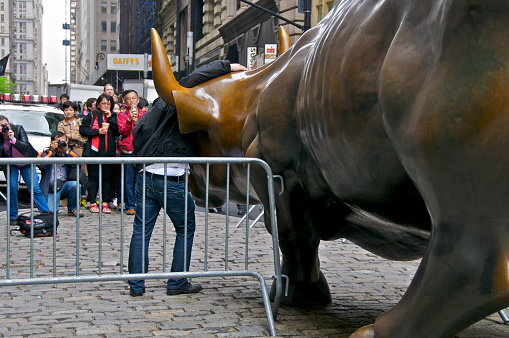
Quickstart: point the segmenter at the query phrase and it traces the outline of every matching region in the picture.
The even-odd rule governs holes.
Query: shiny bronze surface
[[[283,273],[289,275],[290,291],[284,301],[290,304],[329,303],[330,295],[327,282],[319,267],[318,248],[320,241],[345,237],[377,255],[396,260],[424,258],[406,293],[394,308],[380,316],[373,325],[358,331],[353,337],[452,337],[467,326],[509,305],[509,235],[509,66],[509,2],[476,0],[364,1],[343,0],[316,26],[312,28],[274,62],[254,71],[229,74],[187,90],[170,83],[172,76],[163,47],[155,32],[153,36],[154,77],[158,92],[168,102],[176,105],[182,132],[191,132],[200,148],[199,156],[243,156],[260,158],[268,162],[274,173],[284,178],[285,190],[276,199],[280,243],[283,256]],[[211,203],[217,206],[225,202],[226,171],[222,165],[212,169]],[[245,201],[245,168],[235,167],[231,174],[233,188],[230,196],[239,204]],[[265,173],[253,167],[252,179],[253,197],[267,205]],[[192,174],[192,191],[199,204],[204,202],[204,170],[196,165]]]

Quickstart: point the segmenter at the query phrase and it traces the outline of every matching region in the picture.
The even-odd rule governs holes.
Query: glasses
[[[102,105],[110,105],[110,102],[109,101],[105,101],[100,103]]]

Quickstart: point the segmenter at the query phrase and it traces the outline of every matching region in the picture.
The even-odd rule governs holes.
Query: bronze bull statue
[[[318,249],[321,240],[331,240],[344,237],[378,255],[395,260],[408,260],[423,257],[418,270],[404,296],[394,308],[382,314],[373,325],[358,330],[353,337],[451,337],[473,323],[509,305],[509,172],[509,1],[495,0],[342,0],[319,24],[308,31],[278,59],[258,70],[225,75],[190,89],[179,86],[170,70],[165,52],[157,33],[153,31],[153,72],[157,90],[163,99],[177,108],[181,132],[194,134],[201,147],[201,156],[241,156],[263,158],[284,181],[284,193],[276,198],[280,245],[283,256],[283,273],[289,276],[290,294],[282,301],[290,304],[327,303],[331,301],[328,285],[320,269]],[[211,203],[217,206],[224,204],[225,166],[211,168]],[[245,202],[245,176],[240,166],[231,171],[233,201]],[[256,192],[252,197],[267,205],[265,173],[254,169],[251,182]],[[198,203],[203,202],[203,170],[196,165],[192,170],[192,191]]]

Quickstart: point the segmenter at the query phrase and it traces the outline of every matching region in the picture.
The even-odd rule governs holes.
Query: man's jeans
[[[78,200],[76,194],[77,189],[76,188],[76,181],[66,181],[62,187],[56,194],[57,202],[56,211],[58,214],[60,204],[60,200],[68,198],[68,203],[67,205],[68,211],[78,210]],[[48,193],[48,204],[49,208],[53,213],[54,205],[54,193]],[[51,185],[54,183],[52,182],[49,184]]]
[[[135,169],[133,164],[123,164],[124,168],[124,178],[125,182],[124,187],[124,192],[125,208],[126,210],[131,209],[135,209],[136,205],[135,200],[136,173]],[[132,154],[127,154],[121,153],[121,157],[135,157],[134,153]],[[117,195],[118,199],[120,204],[120,194]]]
[[[47,202],[39,186],[38,179],[39,179],[34,167],[33,175],[35,179],[32,180],[31,173],[31,165],[26,165],[19,167],[15,165],[10,165],[10,219],[16,219],[18,215],[18,198],[19,184],[18,180],[20,173],[27,186],[29,192],[31,192],[31,185],[33,180],[34,184],[34,191],[33,198],[41,213],[42,212],[47,212],[50,210],[48,206]],[[7,178],[6,169],[4,173]]]
[[[187,242],[187,250],[186,271],[189,270],[195,227],[195,206],[194,201],[189,193],[187,196],[188,203],[187,222],[187,240],[184,236],[185,226],[184,222],[185,212],[185,183],[182,181],[178,182],[168,181],[166,188],[167,192],[166,207],[166,212],[173,223],[176,233],[171,270],[173,272],[184,272],[184,242]],[[148,258],[148,251],[151,235],[160,210],[164,205],[164,181],[151,177],[150,173],[146,174],[145,215],[145,272],[148,272],[149,259]],[[143,202],[142,198],[143,180],[143,175],[137,175],[136,192],[136,200],[137,204],[135,217],[133,225],[133,232],[130,245],[128,269],[131,274],[142,272],[142,218]],[[188,282],[186,278],[168,279],[167,284],[167,289],[178,289],[186,286]],[[144,280],[130,280],[128,283],[133,291],[142,291],[145,284]]]

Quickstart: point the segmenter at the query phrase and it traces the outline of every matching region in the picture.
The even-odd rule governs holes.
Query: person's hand
[[[106,111],[104,114],[104,120],[108,119],[111,115],[111,112],[110,111]]]
[[[231,72],[248,71],[248,69],[244,66],[240,64],[236,63],[231,63],[230,66]]]
[[[138,115],[138,111],[130,111],[129,116],[129,121],[133,122],[137,122]]]
[[[58,142],[56,140],[52,140],[51,139],[49,148],[51,151],[55,151],[58,147]]]
[[[8,133],[8,137],[11,142],[14,138],[14,133],[12,129],[10,129]]]
[[[103,128],[99,128],[99,134],[102,135],[107,134],[107,128],[101,127]]]
[[[68,140],[71,140],[72,138],[72,134],[68,133],[70,134],[65,134]]]

